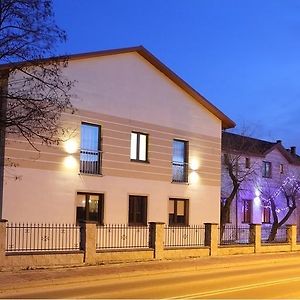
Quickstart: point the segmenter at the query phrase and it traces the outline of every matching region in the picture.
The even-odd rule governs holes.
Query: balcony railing
[[[80,152],[80,173],[87,174],[101,174],[102,156],[102,152],[97,150],[91,150],[81,149]]]
[[[182,162],[177,162],[173,161],[172,164],[172,182],[188,182],[188,163]]]

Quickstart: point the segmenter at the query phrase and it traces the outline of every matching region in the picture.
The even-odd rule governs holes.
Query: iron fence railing
[[[149,248],[149,226],[134,226],[123,224],[109,224],[101,226],[97,226],[96,243],[96,250],[105,249],[115,249],[138,248]]]
[[[175,182],[188,182],[188,163],[182,162],[177,162],[173,161],[172,164],[172,181]]]
[[[250,227],[248,226],[225,225],[223,228],[219,226],[219,238],[220,238],[219,243],[220,245],[224,245],[245,244],[249,244],[250,242]]]
[[[16,223],[12,224],[7,224],[6,243],[6,252],[23,252],[56,251],[80,251],[80,227],[72,224],[27,224]]]
[[[165,226],[165,231],[164,246],[167,247],[199,247],[204,246],[205,232],[205,227],[202,225],[193,225],[189,226]]]
[[[284,226],[277,229],[277,232],[274,239],[273,240],[269,240],[270,235],[272,226],[271,225],[269,226],[262,226],[261,229],[261,239],[262,243],[287,243],[287,228]]]
[[[91,150],[81,149],[80,152],[80,173],[87,174],[101,174],[101,172],[102,152],[97,150]]]

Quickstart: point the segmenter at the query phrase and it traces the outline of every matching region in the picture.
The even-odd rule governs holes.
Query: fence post
[[[80,232],[81,234],[81,240],[80,238],[81,249],[84,250],[84,262],[88,264],[95,264],[96,262],[96,226],[95,222],[89,221],[84,221],[80,224],[81,228]]]
[[[297,229],[295,224],[291,224],[293,225],[286,225],[287,233],[287,240],[291,247],[291,251],[295,251],[296,250],[297,240]]]
[[[218,224],[216,223],[204,223],[205,227],[205,246],[209,246],[210,250],[210,256],[216,256],[218,251],[219,235],[219,231]]]
[[[149,230],[149,246],[154,249],[154,258],[157,259],[161,259],[163,258],[164,244],[164,229],[165,223],[161,222],[150,222],[149,225],[150,225]]]
[[[254,244],[254,253],[259,253],[261,248],[261,224],[250,224],[250,234],[249,239],[250,244]]]
[[[6,230],[7,220],[1,219],[0,220],[0,266],[2,266],[6,263],[4,261],[5,259],[6,241]]]

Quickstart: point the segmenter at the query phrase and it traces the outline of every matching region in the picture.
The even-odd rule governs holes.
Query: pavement
[[[0,298],[2,293],[29,288],[48,287],[56,287],[66,285],[72,283],[90,282],[98,280],[106,280],[116,278],[123,278],[136,277],[147,274],[151,275],[160,274],[171,272],[181,272],[220,269],[241,266],[259,265],[264,263],[273,264],[286,262],[288,264],[295,263],[300,261],[300,252],[294,253],[257,254],[195,258],[176,260],[155,260],[144,262],[136,262],[90,266],[59,267],[53,268],[42,268],[26,270],[9,270],[0,272]]]

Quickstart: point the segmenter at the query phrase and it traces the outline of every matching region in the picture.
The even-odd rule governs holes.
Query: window
[[[99,125],[90,124],[86,123],[81,123],[81,134],[80,167],[80,173],[89,174],[100,174],[101,166],[100,136],[101,128]]]
[[[78,194],[77,192],[76,205],[76,220],[77,224],[81,222],[82,221],[93,221],[99,224],[103,224],[104,206],[104,195],[102,194],[84,193],[79,192]]]
[[[188,200],[186,199],[180,199],[170,198],[169,201],[169,225],[179,225],[183,226],[184,225],[188,225]]]
[[[264,206],[262,209],[262,223],[271,223],[271,211],[270,207]]]
[[[130,157],[132,161],[147,162],[148,160],[148,134],[141,133],[137,132],[132,132],[131,135],[131,146]]]
[[[263,167],[262,176],[266,178],[271,178],[272,172],[272,166],[271,162],[265,161],[263,161]]]
[[[226,200],[226,197],[221,197],[221,202],[220,209],[221,209],[220,213],[221,217],[221,221],[223,219],[222,212],[222,208],[225,204]],[[231,223],[230,220],[230,218],[231,212],[229,208],[228,212],[225,217],[225,223]]]
[[[284,172],[284,165],[282,164],[279,165],[279,170],[280,174],[283,174]]]
[[[188,182],[188,143],[187,141],[177,140],[173,140],[173,144],[172,165],[172,182]]]
[[[249,169],[250,167],[250,159],[251,158],[247,157],[245,159],[245,168]]]
[[[252,219],[252,201],[250,200],[242,200],[242,222],[245,223],[251,223]]]
[[[147,196],[140,196],[130,195],[129,198],[129,225],[147,225]]]

